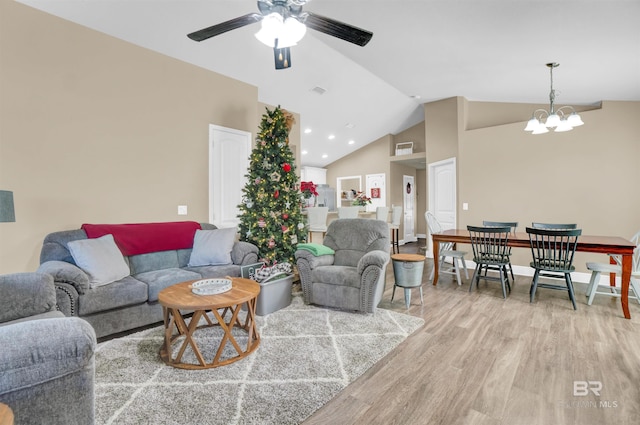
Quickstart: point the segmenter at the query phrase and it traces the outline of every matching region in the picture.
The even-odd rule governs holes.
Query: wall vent
[[[321,95],[325,93],[327,91],[326,89],[319,86],[315,86],[315,87],[310,90],[315,93]]]

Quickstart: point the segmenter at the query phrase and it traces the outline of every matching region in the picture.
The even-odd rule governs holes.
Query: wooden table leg
[[[621,284],[622,288],[621,295],[621,301],[623,313],[625,318],[630,319],[630,315],[628,301],[629,288],[631,275],[633,258],[632,254],[627,255],[622,255],[622,269]]]
[[[237,322],[237,316],[240,309],[240,305],[236,305],[231,318],[228,323],[225,321],[224,316],[220,314],[216,309],[212,311],[216,317],[221,328],[223,329],[224,333],[215,356],[211,364],[214,365],[218,364],[221,356],[226,345],[227,341],[231,342],[239,356],[243,357],[244,353],[233,336],[231,331]]]
[[[194,332],[198,327],[198,323],[204,311],[199,310],[195,311],[188,326],[186,324],[178,309],[172,309],[172,313],[177,324],[177,328],[182,330],[181,334],[184,334],[185,338],[179,351],[174,361],[176,363],[180,363],[187,346],[191,346],[193,351],[202,367],[207,364],[206,363],[193,337]]]
[[[432,235],[433,255],[433,265],[434,269],[433,286],[436,286],[438,280],[439,272],[439,242],[433,240],[433,236]]]
[[[616,274],[615,273],[611,273],[609,274],[610,280],[610,285],[611,287],[615,287],[616,286],[615,281]],[[618,264],[614,256],[610,255],[609,258],[610,260],[610,264],[615,265],[617,265]]]
[[[257,344],[259,343],[259,335],[257,331],[257,327],[255,319],[255,313],[257,298],[254,298],[246,303],[247,307],[247,315],[245,321],[244,327],[248,332],[247,352],[248,350],[249,352],[254,342]]]

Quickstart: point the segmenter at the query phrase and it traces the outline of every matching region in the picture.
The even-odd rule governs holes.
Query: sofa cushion
[[[193,247],[188,266],[223,265],[232,263],[231,254],[235,241],[237,233],[237,228],[223,228],[225,229],[205,230],[197,230],[194,237]]]
[[[55,311],[56,301],[56,295],[52,275],[41,273],[14,273],[0,276],[0,322],[7,322],[48,312]]]
[[[125,306],[146,302],[148,297],[148,285],[130,276],[128,276],[120,280],[107,285],[97,287],[89,290],[82,296],[78,300],[78,312],[80,316],[91,314]]]
[[[186,270],[175,268],[171,268],[161,270],[151,271],[135,275],[135,278],[145,283],[148,288],[148,302],[156,302],[158,299],[158,295],[161,290],[172,285],[185,281],[201,279],[201,275],[197,273]]]
[[[389,229],[387,224],[381,220],[361,219],[339,219],[331,222],[328,228],[323,244],[331,248],[335,251],[334,264],[339,265],[356,267],[360,259],[365,253],[376,250],[381,250],[385,252],[389,252],[390,243],[389,238]]]
[[[211,266],[185,267],[184,269],[192,272],[197,273],[203,278],[222,278],[227,276],[232,277],[240,277],[241,266],[232,264],[227,265]]]
[[[56,311],[51,311],[44,313],[33,315],[27,317],[23,317],[18,319],[7,322],[0,323],[0,327],[28,321],[36,320],[40,319],[61,318],[66,316],[60,311],[54,310]]]
[[[70,241],[68,244],[68,248],[75,262],[89,277],[89,282],[91,289],[100,286],[122,279],[130,274],[129,268],[115,242],[112,235],[106,235],[99,238],[82,240]]]
[[[172,250],[170,251],[164,251],[138,255],[128,257],[131,271],[131,275],[135,275],[155,270],[159,270],[171,268],[179,268],[179,263],[177,251]]]
[[[347,286],[359,288],[361,283],[359,274],[356,267],[340,266],[330,265],[332,266],[320,266],[312,270],[312,281],[341,286]]]

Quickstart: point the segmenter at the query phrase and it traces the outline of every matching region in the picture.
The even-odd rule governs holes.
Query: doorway
[[[214,125],[209,125],[209,222],[220,228],[233,227],[239,224],[239,212],[238,205],[242,202],[243,190],[246,183],[246,175],[248,171],[251,148],[252,133]]]
[[[417,241],[417,238],[415,234],[415,211],[414,213],[416,196],[415,185],[415,177],[410,175],[403,175],[403,239],[404,243],[413,242]]]
[[[457,193],[456,176],[456,157],[428,164],[429,196],[429,205],[428,209],[432,212],[441,224],[444,230],[455,228],[457,223],[456,194]],[[432,256],[432,242],[429,234],[426,239],[428,239],[429,255]]]

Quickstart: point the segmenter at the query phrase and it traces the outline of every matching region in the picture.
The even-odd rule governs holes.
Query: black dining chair
[[[488,227],[502,227],[506,226],[510,227],[510,234],[514,234],[518,225],[518,222],[511,222],[489,221],[483,221],[483,226]],[[511,262],[510,263],[511,247],[508,247],[508,253],[509,259],[508,270],[514,283],[515,283],[515,279]],[[485,276],[487,271],[493,267],[485,267]]]
[[[530,290],[530,300],[532,304],[538,287],[559,290],[567,290],[574,309],[577,309],[574,289],[571,278],[571,272],[576,270],[572,264],[579,236],[583,233],[581,229],[552,229],[527,227],[526,231],[529,236],[533,262],[529,264],[535,271]],[[566,285],[557,285],[539,282],[539,277],[563,278]]]
[[[476,265],[469,289],[471,293],[474,280],[477,288],[481,278],[488,280],[495,280],[500,281],[502,288],[503,296],[506,300],[507,290],[511,291],[508,272],[507,269],[509,265],[509,248],[507,245],[509,234],[511,230],[510,226],[496,227],[467,226],[470,236],[471,244],[473,252],[473,260]],[[482,275],[482,269],[488,267],[497,270],[499,277]]]
[[[533,228],[548,229],[577,229],[577,224],[573,223],[549,223],[533,222],[532,225]]]

